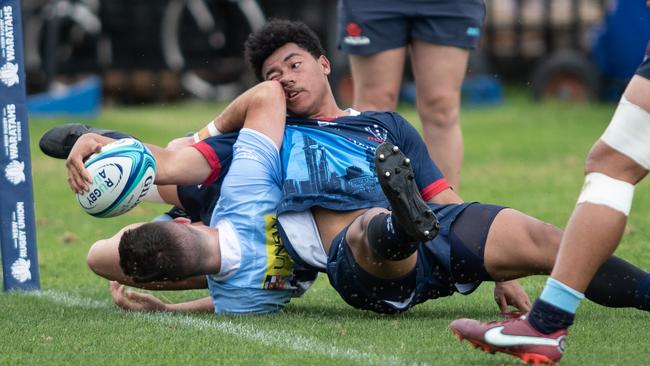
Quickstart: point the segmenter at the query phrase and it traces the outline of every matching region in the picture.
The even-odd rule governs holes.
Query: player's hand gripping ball
[[[155,161],[149,149],[143,143],[131,138],[124,138],[116,141],[103,147],[100,153],[91,155],[84,164],[93,181],[89,186],[89,191],[77,195],[77,199],[81,207],[89,214],[98,217],[111,217],[123,214],[135,207],[153,186],[156,170]]]

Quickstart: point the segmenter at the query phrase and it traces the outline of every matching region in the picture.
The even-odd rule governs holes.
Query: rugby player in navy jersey
[[[559,230],[512,209],[475,203],[464,203],[450,188],[428,156],[426,148],[417,132],[396,113],[372,112],[358,113],[337,108],[328,83],[329,64],[315,35],[302,24],[274,20],[247,41],[248,56],[259,77],[280,82],[283,87],[289,115],[281,152],[283,196],[277,211],[284,245],[295,262],[327,273],[331,283],[346,301],[357,308],[386,313],[403,311],[422,301],[459,292],[468,294],[483,281],[498,281],[494,296],[503,311],[510,303],[525,312],[530,306],[527,296],[511,279],[531,274],[550,273],[561,235]],[[182,177],[165,176],[164,168],[157,178],[170,183],[211,183],[209,177],[217,166],[212,145],[220,136],[214,136],[174,153],[153,149],[158,164],[188,166]],[[68,159],[71,187],[76,191],[83,189],[83,156],[111,140],[90,134],[82,137]],[[208,135],[237,130],[242,121],[231,117],[237,109],[231,105],[207,129]],[[591,283],[589,297],[598,303],[609,305],[609,281]],[[621,260],[613,258],[606,262],[602,271],[648,275]],[[427,240],[438,230],[430,209],[437,215],[441,225],[437,237]],[[385,141],[401,147],[401,151],[385,144],[376,155],[377,146]],[[377,181],[377,171],[385,178],[387,171],[394,179]],[[617,303],[621,307],[634,305],[631,294],[629,301]],[[396,211],[385,210],[389,203]],[[409,225],[420,220],[424,225]],[[403,151],[411,159],[407,164]],[[283,124],[270,128],[283,129]],[[423,205],[422,196],[429,204]]]

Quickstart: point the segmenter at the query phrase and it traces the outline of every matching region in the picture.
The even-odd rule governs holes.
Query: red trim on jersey
[[[218,177],[221,170],[221,166],[220,161],[218,156],[212,147],[208,144],[203,141],[199,141],[191,146],[198,150],[206,159],[211,169],[211,173],[205,180],[202,184],[210,184],[215,182]]]
[[[420,194],[425,201],[428,201],[439,193],[446,189],[451,187],[445,178],[441,178],[423,189],[420,190]]]

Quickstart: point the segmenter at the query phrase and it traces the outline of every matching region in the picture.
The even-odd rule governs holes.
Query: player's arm
[[[198,184],[204,182],[210,175],[212,171],[211,166],[202,153],[192,147],[188,147],[175,151],[166,150],[155,145],[147,144],[156,162],[156,176],[155,183],[159,185],[172,184]],[[92,182],[90,175],[84,165],[84,161],[91,155],[100,151],[102,147],[116,140],[93,133],[83,135],[77,140],[70,153],[66,162],[68,173],[68,183],[74,192],[88,191],[88,183]]]
[[[228,105],[221,114],[219,114],[216,118],[194,135],[194,141],[197,142],[211,136],[215,136],[223,133],[237,131],[243,127],[245,121],[250,107],[258,97],[266,95],[269,88],[276,89],[279,84],[279,81],[264,81],[254,86],[239,96]]]
[[[122,309],[130,311],[148,311],[171,312],[205,312],[214,313],[214,306],[210,296],[185,302],[168,304],[164,303],[153,295],[128,289],[123,285],[111,280],[110,284],[112,297],[115,303]]]
[[[447,188],[429,199],[428,201],[433,203],[440,204],[445,204],[464,203],[463,199],[453,190],[451,188]]]

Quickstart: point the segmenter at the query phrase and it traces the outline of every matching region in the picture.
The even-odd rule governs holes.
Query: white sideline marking
[[[157,313],[150,313],[134,312],[129,315],[169,325],[182,325],[202,330],[215,330],[250,341],[253,341],[276,348],[284,342],[283,346],[289,349],[303,353],[314,353],[333,358],[344,358],[361,364],[394,365],[429,365],[393,356],[370,353],[354,349],[341,349],[331,344],[324,343],[313,338],[295,335],[280,331],[259,330],[247,325],[236,324],[228,320],[209,320],[185,314]],[[25,292],[25,295],[33,296],[57,303],[64,306],[97,309],[117,309],[111,302],[95,300],[56,290],[42,290],[44,291]]]

